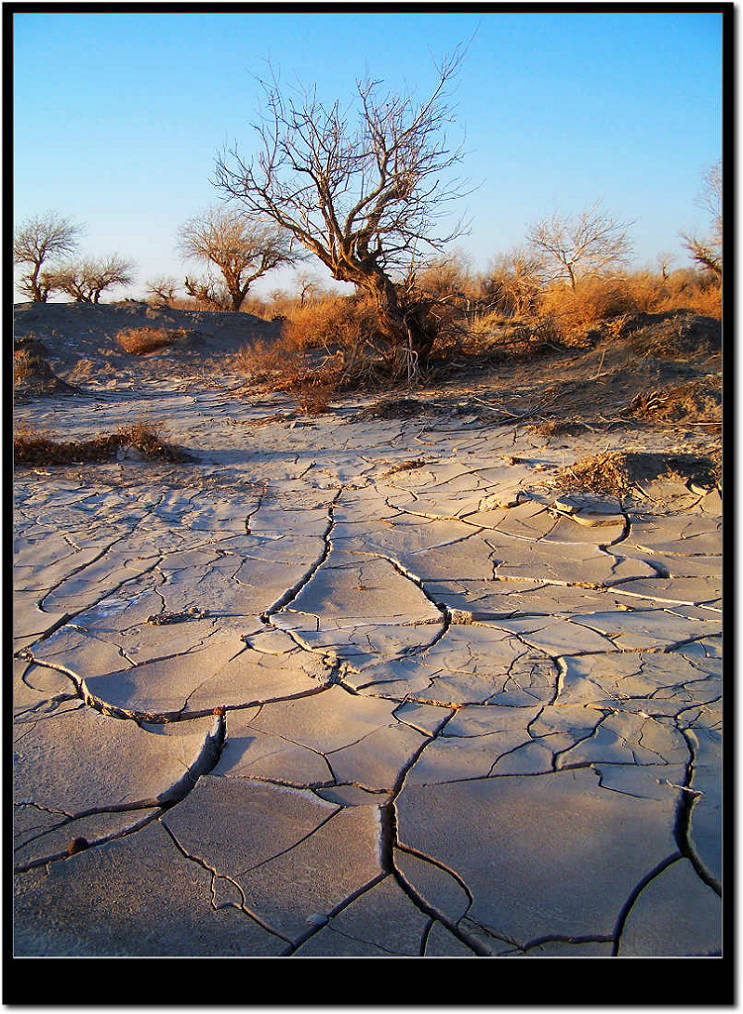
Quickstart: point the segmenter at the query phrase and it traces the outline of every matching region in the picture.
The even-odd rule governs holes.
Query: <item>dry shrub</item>
[[[581,279],[574,290],[567,285],[553,284],[543,290],[539,307],[540,316],[550,319],[561,335],[563,342],[568,345],[586,345],[586,330],[602,322],[635,310],[630,290],[624,278],[593,278]]]
[[[525,360],[531,358],[554,346],[561,341],[561,336],[551,317],[535,318],[505,318],[498,311],[477,317],[469,325],[467,351],[479,354],[485,354],[498,360],[505,359]]]
[[[396,464],[391,467],[381,475],[381,478],[386,478],[403,471],[416,470],[425,466],[426,462],[424,458],[419,458],[415,459],[409,459]]]
[[[335,387],[332,381],[320,381],[314,383],[310,380],[306,380],[297,386],[297,404],[300,411],[308,415],[319,415],[328,411],[335,392]]]
[[[658,313],[684,309],[700,314],[721,319],[722,297],[721,287],[718,280],[706,273],[690,269],[680,269],[664,279],[660,276],[646,271],[635,272],[624,276],[623,281],[630,301],[632,305],[631,312]]]
[[[712,374],[703,378],[649,392],[641,392],[632,399],[624,414],[653,421],[678,423],[711,422],[717,429],[721,424],[721,403],[722,395],[720,379]]]
[[[562,435],[568,435],[581,432],[582,428],[580,424],[551,419],[535,423],[527,424],[526,429],[540,436],[547,437]]]
[[[33,366],[34,358],[28,349],[22,348],[14,350],[14,385],[18,385],[22,381],[30,377],[33,371]]]
[[[612,335],[619,334],[626,319],[638,314],[654,314],[682,310],[720,319],[722,301],[721,288],[715,280],[695,271],[679,271],[665,279],[647,270],[609,277],[593,277],[581,279],[574,290],[564,284],[552,284],[544,288],[539,299],[538,313],[540,317],[550,319],[560,334],[562,343],[568,346],[587,347],[596,335],[590,332],[602,326]]]
[[[238,372],[246,374],[251,380],[259,383],[274,380],[276,389],[282,389],[282,383],[294,372],[291,368],[292,364],[296,365],[294,352],[288,348],[285,341],[280,337],[274,340],[256,339],[252,345],[245,347],[235,354],[232,361],[234,367]]]
[[[116,341],[125,352],[136,355],[142,355],[168,347],[173,344],[177,333],[163,328],[138,327],[121,330],[116,336]]]
[[[721,480],[721,459],[719,453],[704,457],[688,454],[665,455],[661,453],[612,451],[582,459],[557,471],[556,480],[560,488],[586,490],[594,493],[611,494],[622,497],[641,484],[663,476],[685,482],[694,481],[708,487]]]
[[[338,350],[352,350],[375,330],[376,324],[376,315],[370,301],[356,297],[332,296],[293,308],[282,329],[282,336],[290,347],[301,351],[313,349],[322,350],[331,354]]]
[[[657,310],[662,311],[681,309],[689,309],[699,314],[720,320],[722,315],[722,289],[719,284],[711,283],[705,286],[692,287],[668,292],[658,301]]]
[[[14,461],[15,465],[39,466],[60,465],[87,462],[101,462],[115,460],[121,449],[133,448],[146,460],[186,461],[190,459],[186,453],[167,443],[147,423],[137,422],[129,426],[120,426],[114,434],[100,434],[88,440],[76,441],[60,441],[44,431],[35,428],[26,422],[21,422],[16,426],[14,434]]]
[[[309,411],[321,411],[320,405],[328,403],[333,394],[353,390],[376,390],[410,380],[405,348],[392,345],[380,332],[378,316],[372,301],[364,296],[329,296],[296,308],[284,324],[280,338],[270,343],[258,341],[237,355],[234,364],[254,381],[271,384],[274,389],[288,391],[298,395]],[[408,313],[415,316],[416,324],[433,336],[432,356],[442,355],[451,339],[449,310],[415,293],[408,303]]]

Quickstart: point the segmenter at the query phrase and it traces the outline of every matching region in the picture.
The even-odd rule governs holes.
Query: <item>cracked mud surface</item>
[[[17,416],[76,437],[140,418],[144,405],[167,422],[169,436],[197,459],[181,465],[130,462],[17,470],[15,477],[14,753],[15,955],[494,956],[715,955],[721,952],[721,503],[719,493],[661,479],[623,501],[579,495],[569,501],[550,483],[557,469],[591,451],[593,435],[546,438],[472,415],[426,411],[390,419],[357,412],[373,399],[343,401],[329,415],[290,424],[282,414],[291,404],[278,396],[251,403],[229,394],[230,378],[210,389],[150,374],[123,390],[94,386],[74,404],[59,397],[17,406]],[[667,450],[669,436],[648,435],[651,450]],[[619,449],[624,435],[616,431],[605,438]]]

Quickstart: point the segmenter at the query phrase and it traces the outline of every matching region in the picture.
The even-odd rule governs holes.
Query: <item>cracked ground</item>
[[[292,415],[288,398],[239,399],[225,383],[199,386],[168,375],[17,406],[17,416],[75,437],[139,420],[144,409],[166,420],[169,434],[194,460],[176,465],[124,459],[110,463],[15,470],[14,748],[15,955],[482,956],[670,956],[721,953],[721,503],[719,490],[667,478],[646,484],[626,499],[562,493],[554,485],[555,470],[595,449],[595,435],[543,438],[523,427],[496,425],[461,402],[458,411],[426,410],[400,419],[360,418],[360,400],[346,399],[315,420]],[[652,450],[668,450],[668,435],[648,436]],[[622,448],[625,435],[606,433],[607,447]]]

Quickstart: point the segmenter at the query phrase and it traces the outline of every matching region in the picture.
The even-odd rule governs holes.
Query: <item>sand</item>
[[[107,461],[17,467],[14,480],[15,955],[286,956],[697,956],[721,954],[721,488],[713,478],[656,468],[618,492],[597,492],[558,481],[565,467],[595,455],[630,450],[655,460],[707,454],[711,427],[620,414],[638,392],[621,361],[601,361],[621,388],[616,400],[589,398],[596,357],[460,378],[428,391],[342,397],[319,417],[303,416],[290,397],[247,389],[230,358],[244,343],[277,333],[277,326],[246,315],[154,311],[136,305],[17,307],[17,336],[31,332],[46,346],[50,368],[75,390],[22,393],[15,419],[63,440],[81,440],[140,422],[153,426],[189,460],[152,460],[125,448]],[[192,340],[140,359],[115,347],[116,330],[135,326],[181,327]],[[706,358],[694,375],[714,375]]]

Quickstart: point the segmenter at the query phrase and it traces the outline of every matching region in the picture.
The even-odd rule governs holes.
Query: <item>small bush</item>
[[[504,318],[501,313],[495,312],[474,318],[469,327],[469,332],[465,350],[472,353],[485,354],[498,360],[505,359],[521,360],[531,358],[560,342],[562,337],[550,317],[538,318]]]
[[[160,328],[139,327],[122,330],[116,336],[117,343],[125,352],[136,355],[142,355],[171,346],[176,336],[175,332]]]
[[[148,460],[184,461],[189,459],[188,455],[164,441],[147,423],[137,422],[127,427],[122,426],[113,434],[101,434],[88,440],[76,441],[60,441],[24,422],[17,425],[14,434],[14,463],[18,465],[39,466],[60,465],[87,462],[101,462],[115,460],[120,449],[133,448]]]
[[[355,297],[332,296],[292,309],[282,329],[282,335],[289,348],[304,351],[314,349],[333,354],[339,350],[352,350],[372,335],[376,328],[376,315],[369,301]]]
[[[721,480],[721,458],[718,450],[713,450],[709,457],[686,454],[665,454],[636,451],[613,451],[583,458],[571,465],[558,470],[556,477],[558,485],[566,489],[578,489],[623,497],[642,484],[664,476],[686,483],[690,480],[710,487]]]
[[[545,288],[540,299],[539,314],[542,318],[549,318],[567,344],[575,343],[584,344],[584,331],[600,323],[636,310],[630,289],[624,278],[587,278],[581,280],[573,291],[568,285],[553,284]]]
[[[325,410],[334,394],[339,391],[378,387],[385,373],[384,343],[378,340],[377,317],[370,302],[362,298],[330,296],[294,309],[284,324],[280,337],[272,342],[259,340],[241,351],[234,359],[236,367],[256,382],[270,384],[273,389],[287,391],[298,396],[302,410],[314,414]]]
[[[30,352],[26,349],[21,348],[14,351],[14,384],[17,385],[22,381],[28,378],[33,373],[33,362],[34,358]]]

